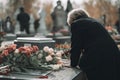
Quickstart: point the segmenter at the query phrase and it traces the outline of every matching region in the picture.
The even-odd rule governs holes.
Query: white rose
[[[7,47],[2,46],[1,48],[0,46],[0,51],[2,51]]]
[[[61,57],[62,55],[62,54],[59,50],[56,54],[57,57]]]
[[[49,53],[53,53],[54,52],[53,48],[49,48]]]
[[[64,54],[64,51],[62,50],[58,51],[62,53],[60,54]]]
[[[62,60],[58,60],[57,63],[58,64],[61,66],[63,65],[63,61]]]
[[[50,55],[49,54],[46,58],[47,63],[48,62],[53,60],[52,56]]]
[[[54,65],[53,66],[53,70],[56,70],[60,69],[60,65],[56,64]]]
[[[46,46],[42,49],[46,52],[49,52],[49,48],[50,47]]]
[[[17,49],[13,52],[16,54],[20,53],[19,52],[19,49]]]

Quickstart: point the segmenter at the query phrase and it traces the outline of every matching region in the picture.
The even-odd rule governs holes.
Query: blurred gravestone
[[[71,3],[70,0],[67,1],[66,13],[68,14],[73,8]]]
[[[14,26],[13,26],[11,18],[8,16],[7,16],[5,21],[4,22],[3,26],[3,30],[6,34],[3,36],[4,40],[8,40],[6,41],[11,40],[12,40],[16,39],[16,35],[14,33]]]
[[[53,24],[53,28],[52,32],[57,32],[62,29],[64,29],[64,28],[66,24],[66,14],[62,5],[61,6],[61,1],[57,1],[57,5],[54,9],[51,15],[52,16]]]
[[[63,7],[60,0],[57,1],[57,7],[56,5],[51,15],[53,20],[53,31],[52,29],[53,35],[53,39],[57,42],[55,43],[62,44],[63,44],[69,41],[70,37],[69,39],[69,32],[67,24],[66,26],[67,21],[66,23],[66,16],[67,18],[66,12]]]
[[[4,22],[3,27],[4,32],[9,33],[14,33],[14,27],[12,23],[11,18],[8,16],[7,16]]]
[[[39,20],[40,27],[38,27],[38,31],[37,32],[43,35],[47,34],[47,30],[45,20],[46,14],[46,12],[43,7],[40,12],[40,22]]]
[[[4,31],[3,30],[2,26],[3,22],[1,18],[0,19],[0,32]]]
[[[68,14],[73,8],[72,3],[71,4],[70,0],[67,1],[66,14],[66,18]],[[67,23],[66,21],[66,26],[68,27],[69,31],[69,36],[70,34],[70,28],[68,24]],[[67,17],[66,20],[67,22]]]

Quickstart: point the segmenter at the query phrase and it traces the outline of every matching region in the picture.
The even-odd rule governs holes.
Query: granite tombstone
[[[66,23],[66,14],[60,0],[57,1],[57,7],[56,5],[51,15],[52,16],[53,24],[53,30],[51,31],[56,32],[57,32],[61,29],[63,29]]]

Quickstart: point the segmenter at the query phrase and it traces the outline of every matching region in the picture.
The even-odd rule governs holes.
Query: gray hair
[[[67,22],[69,26],[76,20],[81,18],[85,18],[88,17],[88,14],[85,10],[81,9],[77,8],[79,9],[74,9],[69,12],[67,16]]]

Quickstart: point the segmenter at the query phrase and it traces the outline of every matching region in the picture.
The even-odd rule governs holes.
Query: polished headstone
[[[6,33],[8,34],[6,34],[3,36],[4,40],[10,41],[11,40],[15,40],[17,36],[15,35],[17,34]]]
[[[17,44],[17,47],[26,46],[31,46],[35,45],[39,47],[39,49],[43,49],[45,45],[46,46],[53,48],[55,47],[55,41],[51,38],[42,38],[36,37],[38,38],[34,37],[18,37],[15,41],[14,39],[14,43]]]

